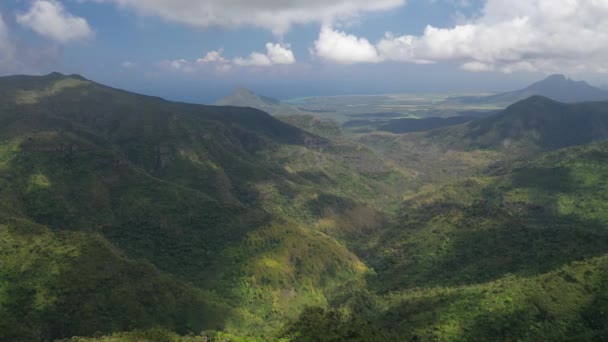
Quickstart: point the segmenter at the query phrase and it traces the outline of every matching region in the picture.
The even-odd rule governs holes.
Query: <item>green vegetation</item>
[[[367,233],[386,219],[383,206],[398,199],[402,190],[410,187],[410,178],[398,176],[403,172],[361,146],[338,144],[290,126],[256,110],[179,104],[120,91],[85,81],[25,104],[16,95],[21,91],[38,92],[71,82],[72,78],[55,74],[40,78],[10,78],[1,81],[4,107],[1,112],[0,145],[1,218],[6,222],[0,235],[7,245],[0,257],[2,267],[0,293],[8,293],[2,314],[7,319],[6,338],[30,340],[87,336],[160,326],[183,335],[216,328],[241,335],[272,336],[288,319],[297,317],[302,307],[327,304],[327,293],[347,279],[363,277],[368,269],[346,246],[346,235]],[[23,275],[17,260],[31,260],[31,277]],[[32,249],[36,238],[45,249]],[[58,277],[48,271],[58,264]],[[33,225],[45,234],[27,228]]]
[[[536,97],[515,105],[499,115],[433,131],[399,135],[382,133],[356,135],[354,143],[335,123],[302,114],[277,119],[256,109],[179,104],[109,88],[74,76],[54,74],[43,77],[0,77],[0,340],[125,341],[333,341],[600,340],[608,333],[608,213],[608,143],[602,142],[608,107],[603,103],[567,105]]]
[[[335,122],[329,119],[322,119],[312,115],[277,115],[276,118],[291,125],[302,129],[313,134],[323,137],[330,140],[337,141],[343,140],[343,133],[340,126]]]

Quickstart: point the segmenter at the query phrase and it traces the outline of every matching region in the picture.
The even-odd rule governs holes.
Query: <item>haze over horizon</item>
[[[305,1],[235,1],[229,6],[220,1],[194,2],[190,1],[90,0],[74,1],[40,0],[25,1],[9,0],[0,4],[0,75],[21,74],[45,74],[55,70],[69,75],[75,73],[114,86],[170,99],[211,104],[241,84],[261,94],[283,99],[304,96],[359,94],[503,91],[520,88],[553,73],[563,73],[574,79],[586,80],[595,85],[607,85],[608,62],[601,58],[608,50],[608,1],[490,0],[386,0],[370,2],[357,0]]]

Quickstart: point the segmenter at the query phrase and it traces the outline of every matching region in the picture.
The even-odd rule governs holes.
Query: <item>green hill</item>
[[[572,103],[596,101],[608,101],[608,91],[603,89],[594,87],[583,81],[575,81],[567,78],[563,75],[556,74],[550,76],[523,89],[489,96],[475,97],[459,97],[448,99],[447,103],[480,104],[490,104],[500,106],[507,106],[533,96],[543,96],[558,101],[568,103]]]
[[[3,265],[0,284],[1,315],[12,329],[0,329],[3,339],[50,339],[162,326],[180,333],[199,332],[203,329],[220,329],[262,336],[276,330],[288,317],[295,317],[302,306],[326,304],[326,291],[344,280],[363,275],[367,268],[341,241],[346,234],[353,236],[375,229],[387,216],[380,209],[399,198],[400,189],[408,188],[413,178],[365,149],[352,145],[339,145],[286,124],[256,109],[204,106],[175,103],[109,88],[76,76],[53,74],[43,77],[13,77],[0,79],[0,169],[0,220]]]
[[[382,133],[363,134],[356,137],[355,141],[369,147],[405,167],[417,173],[424,181],[433,182],[460,179],[495,164],[507,163],[545,151],[600,141],[608,138],[608,102],[593,102],[573,104],[560,103],[540,96],[535,96],[510,106],[502,112],[492,116],[475,120],[465,124],[440,128],[429,131],[397,135]]]
[[[608,279],[606,275],[608,244],[608,199],[606,195],[608,188],[608,143],[602,143],[552,152],[507,169],[445,185],[431,186],[404,201],[396,224],[362,241],[358,253],[374,271],[364,282],[352,283],[335,296],[332,303],[336,309],[348,312],[406,340],[466,341],[471,340],[519,340],[526,341],[549,340],[602,340],[608,326],[605,315],[608,309],[606,294]],[[323,321],[307,325],[326,333]],[[315,319],[308,316],[301,319]]]
[[[605,140],[606,103],[565,104],[534,96],[495,116],[425,132],[395,135],[387,133],[359,135],[353,144],[347,136],[330,139],[337,126],[309,117],[276,118],[253,108],[189,105],[121,91],[82,78],[54,73],[43,77],[15,76],[0,79],[0,340],[32,341],[66,339],[70,341],[223,341],[288,340],[292,341],[479,340],[600,340],[607,333],[608,245],[608,144]]]

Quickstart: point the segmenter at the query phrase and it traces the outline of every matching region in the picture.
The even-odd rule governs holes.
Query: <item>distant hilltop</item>
[[[258,109],[268,113],[274,116],[279,115],[293,115],[302,114],[300,111],[276,99],[259,95],[244,87],[238,87],[233,93],[217,101],[214,105],[225,106],[248,107]]]
[[[584,81],[575,81],[560,74],[556,74],[550,76],[523,89],[490,96],[474,96],[456,97],[448,99],[447,102],[453,103],[472,104],[483,104],[504,106],[504,107],[533,96],[541,96],[565,103],[573,103],[608,100],[608,91],[590,85]]]

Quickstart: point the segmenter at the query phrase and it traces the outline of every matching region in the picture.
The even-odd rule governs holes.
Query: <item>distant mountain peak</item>
[[[287,115],[300,114],[298,110],[276,99],[259,95],[247,88],[242,86],[239,86],[229,95],[219,100],[214,104],[221,106],[226,106],[249,107],[258,109],[274,115]]]
[[[577,82],[569,78],[562,74],[555,74],[551,75],[544,79],[535,83],[525,89],[534,89],[542,87],[568,86],[571,85],[573,86],[577,84],[587,84],[583,81]]]
[[[258,96],[254,92],[247,88],[243,86],[239,86],[233,91],[232,95],[243,95]]]
[[[565,81],[570,80],[563,74],[554,74],[549,76],[543,81]]]
[[[218,102],[234,102],[238,103],[247,102],[263,102],[269,104],[277,104],[281,102],[277,100],[272,98],[262,96],[257,94],[251,90],[243,86],[239,86],[229,95],[223,99]]]
[[[467,97],[455,98],[456,101],[469,104],[473,103],[494,104],[502,106],[507,106],[535,95],[539,95],[554,100],[561,102],[570,103],[604,101],[608,99],[608,91],[594,87],[584,81],[576,81],[562,74],[554,74],[523,89],[490,96],[480,97]]]
[[[595,97],[599,97],[602,99],[608,99],[608,93],[602,94],[603,91],[590,85],[584,81],[576,81],[561,74],[554,74],[534,84],[523,90],[528,91],[532,91],[536,94],[553,98],[557,100],[565,100],[575,95],[575,98],[581,98],[581,100],[591,100]],[[566,102],[578,102],[576,101],[563,101]]]

